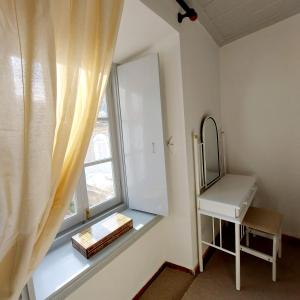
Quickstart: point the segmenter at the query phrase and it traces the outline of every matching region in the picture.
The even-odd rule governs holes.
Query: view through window
[[[105,96],[104,96],[93,133],[87,153],[85,161],[85,173],[89,207],[95,206],[115,197],[115,192],[113,167],[110,138],[110,133],[109,118],[107,110],[107,101]]]
[[[65,225],[63,229],[76,224],[90,216],[93,216],[100,213],[121,202],[120,191],[120,174],[118,162],[118,155],[119,151],[116,149],[117,145],[116,131],[114,130],[117,120],[115,120],[113,111],[114,109],[113,100],[108,97],[106,92],[102,99],[101,104],[86,156],[83,171],[75,193],[70,203],[69,208],[65,216]]]

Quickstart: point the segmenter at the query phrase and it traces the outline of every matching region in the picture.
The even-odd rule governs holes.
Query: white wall
[[[182,86],[180,57],[179,36],[175,33],[158,42],[135,58],[151,53],[158,53],[160,65],[160,78],[162,98],[162,107],[166,138],[172,136],[172,142],[175,144],[166,150],[166,162],[169,205],[169,215],[152,228],[149,233],[143,236],[116,259],[71,295],[68,299],[80,299],[85,294],[94,299],[102,292],[105,299],[131,299],[148,281],[166,260],[191,269],[195,266],[192,257],[192,243],[190,219],[190,210],[187,200],[188,187],[187,164],[185,141]],[[130,276],[126,273],[130,270]]]
[[[167,233],[164,238],[165,242],[164,248],[166,249],[166,260],[191,269],[195,268],[195,263],[191,255],[193,242],[191,234],[190,209],[188,201],[181,201],[187,198],[189,190],[188,184],[185,128],[182,83],[182,74],[179,35],[177,31],[141,2],[131,0],[125,2],[125,10],[122,16],[121,26],[124,27],[119,32],[115,57],[115,62],[122,63],[152,53],[159,53],[161,94],[162,98],[162,109],[166,140],[172,137],[172,142],[174,145],[166,149],[166,164],[170,214],[163,221]],[[135,24],[132,20],[126,22],[134,14],[135,18]],[[147,34],[153,28],[153,33]],[[139,27],[139,32],[136,31],[136,27]],[[131,4],[127,7],[126,2]],[[163,32],[165,36],[162,38]],[[134,37],[136,39],[133,44]],[[147,32],[144,32],[145,27]],[[148,35],[149,39],[145,38]]]
[[[193,257],[193,265],[197,264],[196,212],[195,193],[194,170],[192,142],[192,132],[200,133],[200,123],[205,114],[214,116],[218,125],[220,125],[220,88],[219,73],[219,48],[200,23],[184,22],[180,29],[180,40],[182,63],[185,125],[186,137],[186,143],[188,163],[188,171],[189,193],[186,201],[190,201],[190,215]],[[203,234],[203,238],[207,240],[211,239],[212,232],[211,231],[210,218],[203,218],[202,228]],[[207,249],[204,246],[204,251]]]
[[[170,208],[170,216],[160,222],[102,270],[73,293],[69,299],[121,299],[131,299],[166,260],[193,269],[197,263],[193,161],[191,134],[193,130],[199,132],[201,118],[206,114],[213,114],[221,127],[220,96],[220,69],[219,50],[216,44],[200,24],[187,21],[180,25],[175,21],[178,7],[175,1],[169,0],[160,1],[152,0],[142,1],[179,32],[179,37],[175,34],[155,43],[143,53],[158,52],[160,60],[163,107],[166,137],[173,136],[174,145],[167,153],[167,167]],[[259,183],[259,198],[265,205],[279,209],[289,216],[285,221],[285,232],[299,236],[298,204],[300,168],[298,156],[300,152],[300,138],[297,121],[300,111],[300,91],[297,87],[300,76],[300,46],[298,32],[300,17],[296,16],[273,26],[228,45],[221,49],[221,65],[222,121],[226,130],[228,161],[230,170],[237,173],[254,173],[258,175]],[[207,220],[204,220],[203,229],[204,235],[209,236]]]
[[[276,209],[284,214],[284,232],[300,238],[300,129],[299,120],[300,112],[300,14],[227,45],[221,49],[221,73],[222,121],[226,135],[229,170],[235,173],[256,174],[258,178],[258,205]]]
[[[182,84],[180,54],[180,43],[178,33],[173,30],[173,34],[163,38],[141,53],[142,46],[134,45],[131,53],[139,53],[139,56],[154,52],[159,54],[160,68],[160,77],[163,107],[163,115],[166,137],[173,137],[174,146],[166,150],[166,158],[170,216],[162,220],[123,253],[70,295],[67,299],[82,299],[86,296],[90,299],[98,299],[100,294],[103,299],[114,300],[131,299],[148,281],[166,260],[192,269],[193,267],[189,217],[190,217],[189,207],[182,199],[186,198],[188,190],[187,161],[186,157]],[[119,51],[115,61],[122,59],[126,61],[124,52]]]
[[[195,268],[195,263],[192,256],[193,250],[193,241],[191,233],[191,219],[189,202],[184,200],[189,199],[189,190],[185,131],[184,108],[182,84],[182,75],[179,33],[173,33],[152,45],[146,50],[133,57],[129,56],[129,60],[136,59],[145,55],[152,53],[158,53],[159,57],[161,94],[162,100],[162,110],[165,133],[165,141],[172,137],[172,146],[166,148],[166,161],[167,179],[169,202],[169,216],[162,221],[165,227],[165,235],[164,239],[165,243],[164,247],[166,254],[166,261],[171,262],[190,269]],[[126,59],[120,62],[121,63],[129,61]]]
[[[164,239],[165,243],[166,260],[193,270],[194,264],[191,254],[192,252],[192,237],[190,233],[190,214],[188,202],[182,200],[187,198],[188,192],[187,157],[185,143],[185,134],[184,109],[182,85],[182,74],[180,54],[180,46],[179,35],[176,33],[165,38],[152,46],[146,53],[159,53],[161,94],[162,98],[162,108],[165,131],[165,139],[172,137],[173,146],[168,147],[166,151],[166,159],[167,179],[169,202],[169,216],[163,220],[165,228],[165,235]]]
[[[180,25],[177,21],[177,15],[179,8],[176,2],[170,0],[164,1],[142,0],[149,7],[168,22],[168,23],[179,31],[180,39],[181,58],[183,87],[183,95],[185,127],[185,144],[187,156],[188,180],[189,187],[188,191],[182,200],[189,209],[189,218],[184,221],[190,225],[191,251],[191,261],[193,268],[198,264],[197,255],[196,213],[195,190],[192,139],[192,131],[199,133],[201,120],[205,114],[212,114],[216,119],[220,127],[220,91],[219,48],[208,33],[200,23],[186,20]],[[203,218],[202,230],[204,238],[209,240],[211,237],[211,226],[208,226],[208,219]]]
[[[220,121],[219,78],[219,57],[218,48],[212,39],[199,23],[192,23],[188,21],[179,26],[176,17],[178,6],[174,0],[157,1],[153,0],[143,1],[175,29],[179,30],[179,34],[173,34],[154,44],[148,49],[142,53],[159,52],[163,107],[163,114],[167,138],[173,136],[174,146],[167,150],[167,174],[170,209],[170,216],[161,221],[117,258],[72,294],[68,299],[96,299],[101,298],[110,300],[119,299],[131,299],[144,285],[158,269],[164,261],[169,261],[187,268],[192,269],[197,265],[197,257],[194,186],[194,177],[191,134],[194,129],[198,133],[202,116],[208,113],[212,114]]]
[[[162,223],[160,222],[138,240],[130,247],[123,252],[103,269],[87,281],[70,295],[67,299],[78,300],[97,300],[101,299],[106,300],[121,300],[132,299],[136,294],[146,283],[160,267],[164,263],[165,259],[164,254],[165,254],[164,247],[165,242],[163,238],[164,234],[163,231],[164,231]]]

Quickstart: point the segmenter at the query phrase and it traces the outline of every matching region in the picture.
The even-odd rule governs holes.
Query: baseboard
[[[164,264],[164,268],[167,267],[183,272],[188,273],[194,275],[195,275],[195,274],[194,270],[189,269],[185,267],[181,266],[178,265],[170,262],[165,262]]]
[[[208,247],[204,253],[203,256],[203,262],[204,268],[208,262],[216,250],[216,249],[210,246],[208,246]],[[195,276],[196,275],[200,273],[200,267],[198,263],[194,271]]]
[[[185,267],[177,265],[173,263],[169,262],[165,262],[151,278],[143,287],[133,298],[133,300],[138,300],[144,293],[147,289],[159,275],[163,270],[167,267],[180,271],[184,272],[189,273],[195,276],[200,273],[200,268],[198,263],[194,270],[189,269]],[[216,250],[215,248],[209,246],[206,250],[203,255],[203,263],[205,267],[206,265]],[[296,237],[290,236],[282,233],[282,237],[283,241],[286,241],[294,243],[300,244],[300,239]]]
[[[159,275],[165,268],[166,267],[165,264],[167,263],[164,263],[158,270],[150,279],[142,288],[132,299],[132,300],[136,300],[140,298],[144,293],[146,290]]]
[[[173,263],[169,262],[165,262],[151,278],[142,288],[133,298],[133,300],[138,300],[144,293],[147,289],[160,274],[163,270],[167,267],[183,272],[189,273],[193,275],[195,274],[194,271],[185,267],[177,265]]]
[[[166,267],[177,270],[183,272],[191,274],[195,276],[200,273],[199,265],[198,263],[194,270],[185,267],[169,262],[164,262],[163,264],[158,270],[142,288],[133,298],[133,300],[138,300],[144,293],[147,289],[160,274]],[[212,247],[208,247],[205,252],[203,256],[203,260],[204,266],[205,266],[215,251],[215,250],[217,250]]]
[[[292,236],[286,234],[282,234],[282,240],[285,241],[293,243],[300,244],[300,238]]]

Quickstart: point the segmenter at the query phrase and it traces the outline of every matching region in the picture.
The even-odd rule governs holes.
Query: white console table
[[[236,289],[240,291],[240,245],[241,233],[240,226],[248,209],[251,204],[257,190],[255,177],[251,176],[236,175],[226,174],[225,176],[204,192],[204,193],[197,197],[197,210],[199,254],[199,258],[200,272],[203,272],[202,243],[235,256],[236,278]],[[235,252],[230,251],[222,247],[222,220],[234,223],[235,225]],[[202,240],[201,219],[202,215],[210,216],[212,219],[212,224],[213,242]],[[219,219],[220,243],[216,246],[215,237],[215,223],[214,219]]]

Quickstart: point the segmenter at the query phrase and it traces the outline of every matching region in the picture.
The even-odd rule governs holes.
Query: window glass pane
[[[98,118],[108,118],[107,102],[106,98],[106,94],[104,94],[102,98],[100,108],[98,114]]]
[[[76,214],[77,211],[76,206],[75,195],[73,195],[73,197],[69,205],[69,207],[65,216],[64,219],[66,219]]]
[[[108,121],[106,120],[101,120],[97,121],[92,135],[87,153],[85,160],[85,164],[86,163],[92,162],[98,160],[106,159],[111,157],[110,141],[109,132],[109,128]]]
[[[88,199],[90,207],[100,204],[114,197],[115,197],[115,189],[113,179],[112,163],[109,162],[98,164],[93,166],[85,167],[85,171],[87,187]]]

